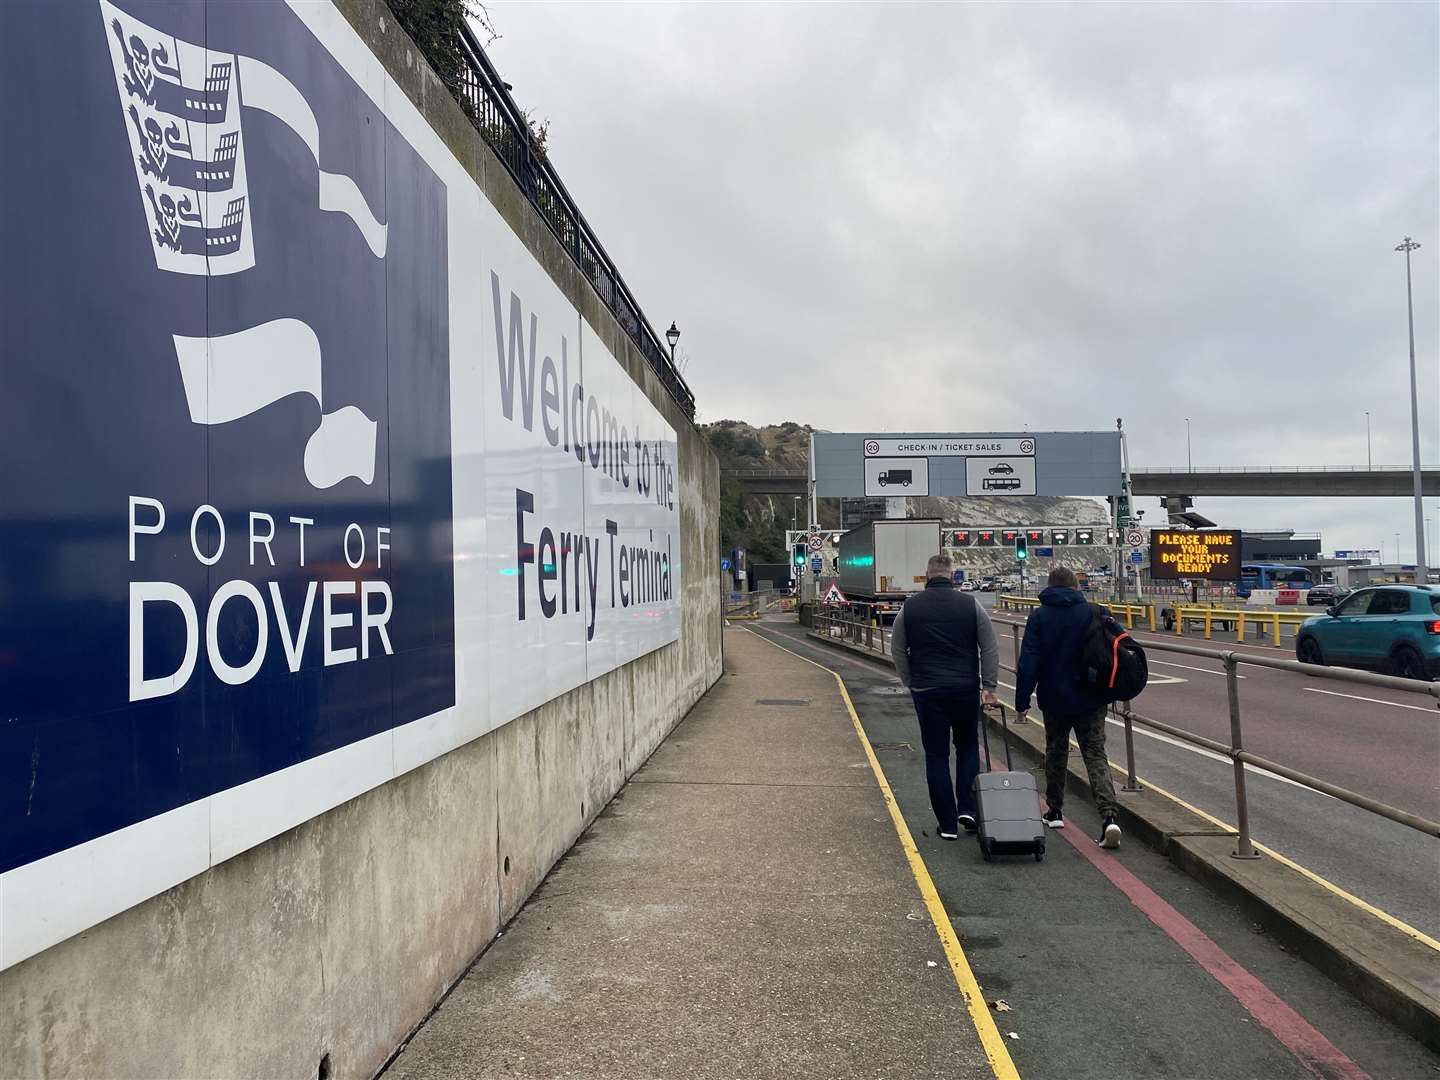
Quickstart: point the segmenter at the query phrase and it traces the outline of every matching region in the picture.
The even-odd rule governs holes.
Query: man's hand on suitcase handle
[[[995,693],[989,690],[983,690],[981,696],[981,704],[983,709],[993,709],[999,706],[999,701]]]

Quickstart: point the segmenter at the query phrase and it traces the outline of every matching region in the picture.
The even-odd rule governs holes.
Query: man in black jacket
[[[985,703],[994,705],[998,674],[998,647],[989,617],[972,596],[957,589],[952,580],[952,559],[943,552],[928,559],[925,588],[907,600],[893,624],[891,651],[901,681],[911,690],[926,757],[928,788],[941,839],[956,840],[962,827],[971,832],[976,826],[973,786],[979,770],[978,723],[982,692]],[[958,753],[957,771],[951,779],[951,740]]]
[[[1035,692],[1044,715],[1047,812],[1043,818],[1051,828],[1061,828],[1070,732],[1074,731],[1103,823],[1097,843],[1104,848],[1118,848],[1121,837],[1115,794],[1105,750],[1106,707],[1077,682],[1080,657],[1092,618],[1092,608],[1079,590],[1076,575],[1065,567],[1051,569],[1047,588],[1041,593],[1040,604],[1027,619],[1018,669],[1015,704],[1018,718],[1023,722]]]

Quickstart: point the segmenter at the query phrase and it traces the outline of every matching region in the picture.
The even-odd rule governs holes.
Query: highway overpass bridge
[[[1174,468],[1138,469],[1131,470],[1132,494],[1139,496],[1176,497],[1344,497],[1409,496],[1413,494],[1412,471],[1407,467],[1358,468],[1352,467],[1292,467],[1278,466],[1189,469]],[[800,470],[726,469],[722,474],[739,482],[749,493],[782,496],[808,496],[807,474]],[[1423,491],[1426,496],[1440,496],[1440,468],[1423,469]]]
[[[1229,496],[1298,497],[1342,497],[1413,496],[1413,471],[1407,467],[1376,468],[1332,467],[1275,467],[1210,468],[1201,470],[1136,468],[1131,470],[1132,495],[1165,497],[1172,496],[1208,497]],[[1423,469],[1422,474],[1423,493],[1428,496],[1440,495],[1440,469]]]

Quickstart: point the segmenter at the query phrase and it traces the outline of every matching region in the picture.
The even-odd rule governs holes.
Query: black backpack
[[[1148,666],[1144,650],[1106,609],[1092,603],[1090,623],[1086,630],[1079,656],[1076,675],[1077,682],[1096,699],[1105,703],[1134,700],[1144,689],[1148,680]]]

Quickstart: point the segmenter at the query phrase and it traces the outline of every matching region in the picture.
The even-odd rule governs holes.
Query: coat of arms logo
[[[351,177],[320,168],[320,125],[302,93],[279,71],[260,60],[190,43],[147,25],[105,0],[99,0],[140,197],[158,270],[214,277],[247,271],[257,264],[246,166],[243,109],[265,111],[289,127],[303,142],[316,162],[319,209],[348,216],[374,257],[384,259],[389,234]],[[228,335],[202,338],[174,336],[178,366],[193,422],[214,425],[240,419],[292,393],[308,393],[322,406],[321,422],[306,446],[303,465],[311,486],[325,489],[349,477],[373,483],[377,423],[351,404],[324,412],[321,345],[313,330],[300,319],[272,320]]]

